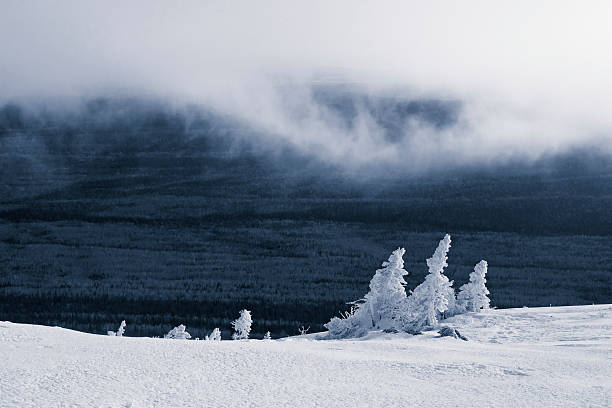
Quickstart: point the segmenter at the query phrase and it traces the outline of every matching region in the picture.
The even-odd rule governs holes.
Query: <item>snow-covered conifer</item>
[[[244,309],[240,311],[240,317],[232,322],[232,325],[235,331],[233,335],[234,340],[244,339],[248,339],[251,329],[252,320],[250,311]]]
[[[424,282],[417,286],[408,299],[408,303],[409,313],[403,316],[403,330],[418,331],[427,327],[435,327],[445,311],[449,310],[449,305],[454,305],[455,299],[454,289],[452,287],[452,283],[442,272],[447,265],[447,255],[451,241],[450,237],[447,233],[439,244],[433,256],[426,261],[429,269],[429,273],[426,277]]]
[[[488,309],[489,307],[490,301],[487,295],[490,293],[486,287],[486,276],[488,263],[483,259],[475,267],[469,278],[469,282],[460,287],[457,299],[458,308],[463,311],[472,312],[476,312],[482,309]]]
[[[126,325],[126,321],[124,320],[123,320],[120,325],[115,335],[120,337],[124,334]]]
[[[271,336],[270,331],[267,331],[264,336],[263,339],[266,340],[271,340]]]
[[[403,276],[408,275],[407,271],[403,269],[404,264],[403,260],[403,256],[405,252],[405,248],[397,248],[390,256],[387,262],[383,262],[381,269],[378,269],[369,284],[370,290],[364,297],[365,302],[359,307],[368,309],[372,322],[372,327],[382,329],[393,328],[397,319],[404,311],[406,298],[406,292],[404,287],[406,283]]]
[[[205,340],[210,341],[221,341],[221,333],[219,329],[220,328],[215,328],[211,333],[210,335],[205,336]]]
[[[403,269],[403,256],[406,250],[398,247],[390,256],[388,261],[382,263],[382,268],[377,270],[370,283],[370,290],[361,301],[353,302],[354,306],[349,313],[344,314],[341,318],[334,317],[325,326],[329,331],[330,338],[360,337],[366,334],[369,329],[399,329],[402,315],[406,312],[406,294],[404,286],[406,283],[403,277],[409,273]]]
[[[165,338],[174,339],[190,339],[191,335],[186,331],[186,326],[181,324],[170,331],[164,336]]]

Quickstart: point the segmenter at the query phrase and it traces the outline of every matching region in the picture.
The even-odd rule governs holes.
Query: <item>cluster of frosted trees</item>
[[[244,309],[240,311],[240,317],[231,323],[234,329],[234,333],[232,337],[235,340],[248,339],[250,334],[252,322],[251,311]],[[168,332],[164,337],[168,339],[191,339],[191,335],[186,330],[186,326],[181,324]],[[215,328],[210,334],[205,337],[205,340],[210,341],[221,341],[221,332],[219,328]],[[121,324],[117,332],[108,331],[108,336],[122,336],[125,331],[126,323],[124,319]],[[264,335],[264,340],[272,339],[269,331]]]
[[[378,329],[403,331],[415,334],[424,329],[436,327],[442,318],[462,313],[478,311],[489,308],[489,292],[486,287],[487,262],[483,260],[478,263],[470,276],[469,282],[461,287],[456,296],[452,284],[443,272],[447,264],[447,255],[451,241],[448,233],[440,242],[433,256],[427,260],[429,272],[424,281],[407,296],[404,277],[408,273],[404,268],[403,256],[406,249],[399,248],[392,253],[388,261],[382,264],[382,269],[377,270],[370,283],[370,290],[361,301],[353,302],[352,310],[339,317],[334,317],[325,325],[331,338],[361,337],[369,331]]]
[[[250,334],[252,322],[251,311],[244,309],[240,311],[240,317],[231,323],[234,330],[233,339],[236,340],[248,339]],[[163,337],[174,339],[188,339],[192,336],[184,329],[186,329],[184,325],[180,325],[172,330],[166,335]],[[205,337],[205,340],[210,341],[221,341],[221,332],[219,328],[215,328],[210,334]],[[271,339],[269,332],[268,331],[263,339]]]
[[[329,338],[361,337],[371,330],[387,330],[417,333],[425,329],[435,328],[441,319],[462,313],[473,312],[489,308],[489,292],[486,287],[487,262],[483,260],[478,263],[469,277],[469,282],[459,288],[457,295],[450,280],[444,275],[444,268],[448,266],[446,261],[451,241],[448,233],[440,242],[433,256],[426,260],[429,272],[424,281],[407,296],[405,288],[406,282],[403,277],[409,273],[404,268],[403,256],[406,250],[400,247],[392,253],[387,262],[383,263],[381,269],[377,270],[369,285],[370,290],[362,299],[353,303],[350,311],[332,319],[325,326],[329,331]],[[233,340],[249,339],[252,323],[251,312],[243,308],[239,317],[231,323],[234,329]],[[191,339],[184,325],[179,325],[163,337],[174,339]],[[222,336],[218,327],[204,338],[210,341],[220,341]],[[108,331],[110,336],[122,336],[125,330],[125,320],[116,332]],[[263,338],[270,339],[270,331]],[[307,330],[302,327],[301,333],[305,334]]]

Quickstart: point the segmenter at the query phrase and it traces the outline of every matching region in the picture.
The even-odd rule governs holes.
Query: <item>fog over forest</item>
[[[265,7],[247,2],[232,6],[192,1],[175,8],[163,2],[135,2],[110,9],[102,2],[71,2],[31,4],[11,0],[5,3],[0,18],[0,46],[3,51],[3,63],[0,67],[0,97],[3,103],[11,102],[59,113],[81,109],[82,101],[100,97],[132,97],[162,101],[177,110],[192,104],[231,117],[263,137],[256,144],[286,145],[348,170],[391,167],[409,174],[480,164],[498,165],[518,160],[529,162],[579,149],[594,149],[607,155],[612,152],[612,118],[607,113],[612,91],[608,75],[612,70],[612,59],[606,41],[612,34],[605,2],[593,2],[590,7],[547,1],[535,5],[524,0],[505,7],[477,0],[458,4],[436,1],[424,5],[416,2],[392,3],[312,2],[302,5],[279,3]]]

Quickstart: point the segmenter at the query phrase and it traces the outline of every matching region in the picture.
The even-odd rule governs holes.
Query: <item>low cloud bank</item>
[[[269,146],[288,145],[299,151],[348,170],[378,168],[414,174],[474,165],[496,166],[517,160],[529,162],[579,149],[595,149],[606,155],[612,154],[612,118],[607,111],[612,104],[612,59],[606,43],[612,32],[606,20],[606,2],[592,2],[587,5],[519,2],[509,6],[473,1],[463,3],[435,1],[427,4],[385,2],[374,5],[350,2],[310,2],[300,5],[277,2],[210,3],[186,2],[172,6],[163,2],[136,2],[112,7],[103,2],[26,3],[8,0],[0,17],[0,47],[4,58],[0,70],[0,101],[45,106],[53,112],[79,110],[81,101],[101,96],[121,97],[130,96],[163,101],[174,110],[182,111],[194,105],[234,119]]]

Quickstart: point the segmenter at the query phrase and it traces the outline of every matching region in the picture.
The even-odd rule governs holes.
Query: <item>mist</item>
[[[0,103],[15,102],[26,105],[44,105],[55,111],[69,110],[94,97],[135,97],[162,101],[179,112],[194,104],[244,123],[269,147],[289,145],[296,150],[352,172],[371,168],[420,173],[437,169],[481,165],[499,165],[518,160],[530,162],[580,149],[612,154],[612,117],[607,113],[612,102],[612,56],[607,43],[612,34],[609,5],[604,2],[515,2],[505,5],[482,1],[454,2],[348,2],[291,4],[286,2],[184,2],[172,6],[166,2],[135,2],[109,7],[107,2],[31,2],[5,1],[0,19]]]

